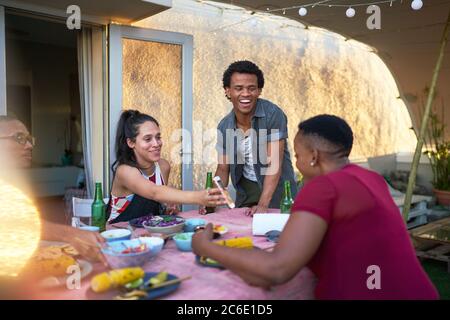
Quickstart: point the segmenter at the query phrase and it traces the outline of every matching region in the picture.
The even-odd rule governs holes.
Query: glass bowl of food
[[[136,239],[110,242],[101,250],[110,267],[113,269],[142,266],[152,257],[157,255],[162,249],[164,241],[160,238],[152,237],[142,237]]]

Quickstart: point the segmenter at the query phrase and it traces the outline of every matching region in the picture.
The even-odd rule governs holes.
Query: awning
[[[89,20],[101,21],[103,23],[115,22],[125,24],[129,24],[156,14],[172,7],[172,0],[83,0],[1,0],[0,5],[9,6],[22,9],[42,12],[42,8],[47,8],[65,13],[67,9],[70,5],[76,5],[80,7],[81,15],[90,18]]]
[[[370,14],[366,13],[367,4],[382,1],[368,0],[332,0],[322,2],[324,6],[307,6],[307,16],[300,16],[297,8],[285,11],[285,16],[296,20],[304,24],[324,28],[342,35],[348,38],[357,40],[373,47],[377,53],[391,71],[398,84],[400,95],[409,109],[415,129],[419,129],[419,124],[427,96],[424,92],[425,88],[430,85],[434,68],[438,57],[439,46],[446,20],[450,10],[450,0],[423,0],[423,7],[416,11],[411,8],[411,0],[400,0],[386,1],[382,4],[378,4],[381,10],[381,30],[369,30],[366,25],[367,20]],[[305,5],[320,2],[317,0],[235,0],[231,1],[215,1],[240,6],[248,9],[267,12],[267,7],[272,14],[283,15],[283,10],[273,12],[274,9]],[[443,101],[449,111],[444,114],[445,123],[450,127],[450,47],[448,44],[437,85],[437,95],[434,103],[440,106]],[[346,11],[352,4],[357,14],[352,18],[346,17]],[[446,133],[450,139],[450,130]],[[341,7],[332,5],[346,5]],[[366,4],[361,7],[357,4]]]

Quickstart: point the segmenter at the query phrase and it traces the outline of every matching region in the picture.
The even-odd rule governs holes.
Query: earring
[[[311,168],[312,167],[315,165],[314,161],[311,161],[310,164]]]

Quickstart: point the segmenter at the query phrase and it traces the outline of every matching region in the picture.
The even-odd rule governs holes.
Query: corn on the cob
[[[94,292],[104,292],[110,289],[119,287],[120,286],[143,277],[145,273],[142,268],[137,267],[135,268],[128,268],[112,270],[110,272],[106,272],[96,275],[91,281],[91,287]]]
[[[252,238],[250,237],[242,237],[238,238],[231,239],[216,241],[215,243],[219,245],[236,248],[251,249],[253,248]]]

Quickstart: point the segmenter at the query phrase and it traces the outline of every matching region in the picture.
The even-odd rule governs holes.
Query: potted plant
[[[427,149],[424,153],[428,156],[432,168],[433,176],[432,184],[434,188],[433,191],[439,204],[447,206],[450,205],[450,141],[446,141],[445,136],[445,125],[439,120],[437,115],[435,113],[430,116],[430,125],[427,140]]]

